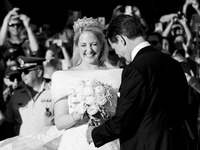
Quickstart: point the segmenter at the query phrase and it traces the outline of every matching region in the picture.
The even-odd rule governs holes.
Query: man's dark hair
[[[113,18],[112,18],[107,29],[106,36],[110,41],[114,43],[118,41],[117,40],[116,35],[121,35],[125,36],[130,39],[134,39],[139,36],[144,36],[145,34],[144,30],[143,30],[141,22],[138,17],[134,15],[132,16],[130,15],[122,14],[117,16]]]

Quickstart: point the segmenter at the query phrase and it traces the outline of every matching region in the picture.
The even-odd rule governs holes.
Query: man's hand
[[[86,135],[87,141],[89,144],[93,142],[92,135],[92,130],[96,127],[94,126],[89,126],[86,132]]]

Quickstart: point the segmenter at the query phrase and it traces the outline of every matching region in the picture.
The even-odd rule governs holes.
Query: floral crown
[[[75,33],[79,28],[90,27],[95,27],[101,29],[99,30],[103,30],[103,26],[102,25],[98,20],[91,17],[90,18],[84,17],[82,19],[78,19],[75,23],[74,21],[74,25],[73,28]]]

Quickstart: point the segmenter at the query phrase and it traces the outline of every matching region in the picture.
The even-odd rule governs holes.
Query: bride
[[[119,141],[117,140],[111,142],[97,149],[92,143],[90,144],[87,143],[86,135],[86,131],[88,126],[88,117],[76,111],[68,99],[69,94],[72,89],[75,89],[79,82],[83,80],[89,80],[94,79],[107,84],[111,85],[115,92],[114,93],[116,96],[121,80],[120,82],[121,73],[122,69],[116,68],[109,64],[107,57],[108,51],[108,46],[105,38],[103,33],[103,29],[100,23],[96,19],[84,17],[75,22],[73,27],[75,32],[74,37],[74,50],[72,60],[73,64],[72,68],[66,71],[59,71],[55,72],[52,76],[52,81],[51,92],[54,102],[55,124],[58,130],[64,130],[63,136],[62,136],[58,150],[94,150],[98,149],[105,150],[119,150]],[[115,98],[115,105],[117,102],[117,98]]]

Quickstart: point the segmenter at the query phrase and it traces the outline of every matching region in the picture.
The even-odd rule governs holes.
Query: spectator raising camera
[[[0,48],[3,54],[6,59],[6,62],[8,66],[15,64],[16,64],[16,58],[20,55],[27,56],[36,55],[39,48],[38,43],[34,34],[30,26],[30,18],[24,14],[21,14],[19,8],[14,8],[8,12],[3,21],[3,23],[0,32]]]
[[[192,34],[190,30],[188,25],[187,24],[187,20],[186,18],[181,11],[179,11],[175,14],[171,14],[163,16],[160,19],[161,22],[166,23],[167,23],[166,27],[162,33],[162,36],[165,37],[169,38],[173,43],[174,47],[172,48],[171,52],[172,56],[177,50],[182,49],[184,50],[185,55],[187,54],[187,50],[189,45],[192,38]]]

